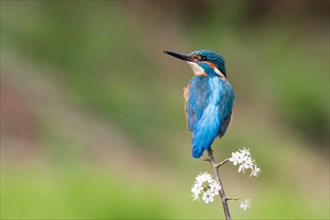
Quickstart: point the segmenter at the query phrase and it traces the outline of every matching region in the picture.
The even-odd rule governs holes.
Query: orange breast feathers
[[[184,107],[185,116],[186,120],[186,124],[188,127],[188,123],[187,116],[188,118],[186,108],[188,100],[188,96],[189,86],[190,83],[188,83],[188,85],[184,88],[184,92],[183,94],[185,102]]]

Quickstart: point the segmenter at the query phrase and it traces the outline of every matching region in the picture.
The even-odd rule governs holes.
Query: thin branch
[[[205,159],[202,161],[206,161],[210,162],[210,159],[208,158],[203,158]]]
[[[229,200],[236,200],[236,201],[241,199],[241,197],[228,197],[226,198],[227,202]]]
[[[228,200],[226,197],[222,183],[220,177],[219,173],[218,166],[220,163],[221,165],[219,167],[223,164],[221,164],[223,162],[216,164],[214,159],[213,152],[212,148],[210,147],[208,150],[208,152],[209,160],[211,164],[215,174],[218,182],[220,186],[220,195],[222,202],[225,216],[226,220],[231,220],[231,218],[227,201]],[[222,161],[225,163],[224,161],[228,162],[226,160]]]
[[[217,164],[216,163],[217,169],[221,168],[219,167],[223,165],[229,161],[228,157],[227,159],[224,160]]]

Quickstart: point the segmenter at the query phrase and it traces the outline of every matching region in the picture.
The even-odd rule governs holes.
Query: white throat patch
[[[193,71],[195,75],[202,75],[206,74],[203,68],[201,67],[197,64],[193,62],[187,62],[189,66],[190,66]]]
[[[203,68],[201,67],[197,64],[193,62],[187,62],[189,66],[190,66],[193,71],[195,75],[204,75],[206,74]],[[220,77],[221,78],[226,78],[222,72],[217,68],[216,67],[212,67],[212,68]]]

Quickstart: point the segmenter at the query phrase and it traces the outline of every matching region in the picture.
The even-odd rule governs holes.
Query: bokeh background
[[[249,147],[262,170],[261,177],[255,178],[237,173],[237,167],[228,164],[220,170],[227,195],[252,199],[252,207],[247,211],[240,210],[238,201],[229,202],[233,219],[329,219],[329,1],[6,1],[1,2],[1,219],[79,219],[156,218],[191,219],[224,218],[220,200],[208,205],[192,201],[190,189],[197,174],[202,171],[211,171],[209,163],[191,158],[191,134],[187,131],[184,116],[182,90],[193,74],[186,64],[163,54],[163,48],[186,52],[202,49],[216,50],[225,58],[228,75],[236,94],[233,123],[222,141],[216,140],[214,144],[216,160],[224,159],[243,146]]]

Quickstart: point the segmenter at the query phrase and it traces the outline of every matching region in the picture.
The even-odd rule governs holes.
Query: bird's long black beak
[[[189,54],[182,53],[169,50],[163,50],[163,53],[170,55],[185,61],[193,62],[197,61]]]

